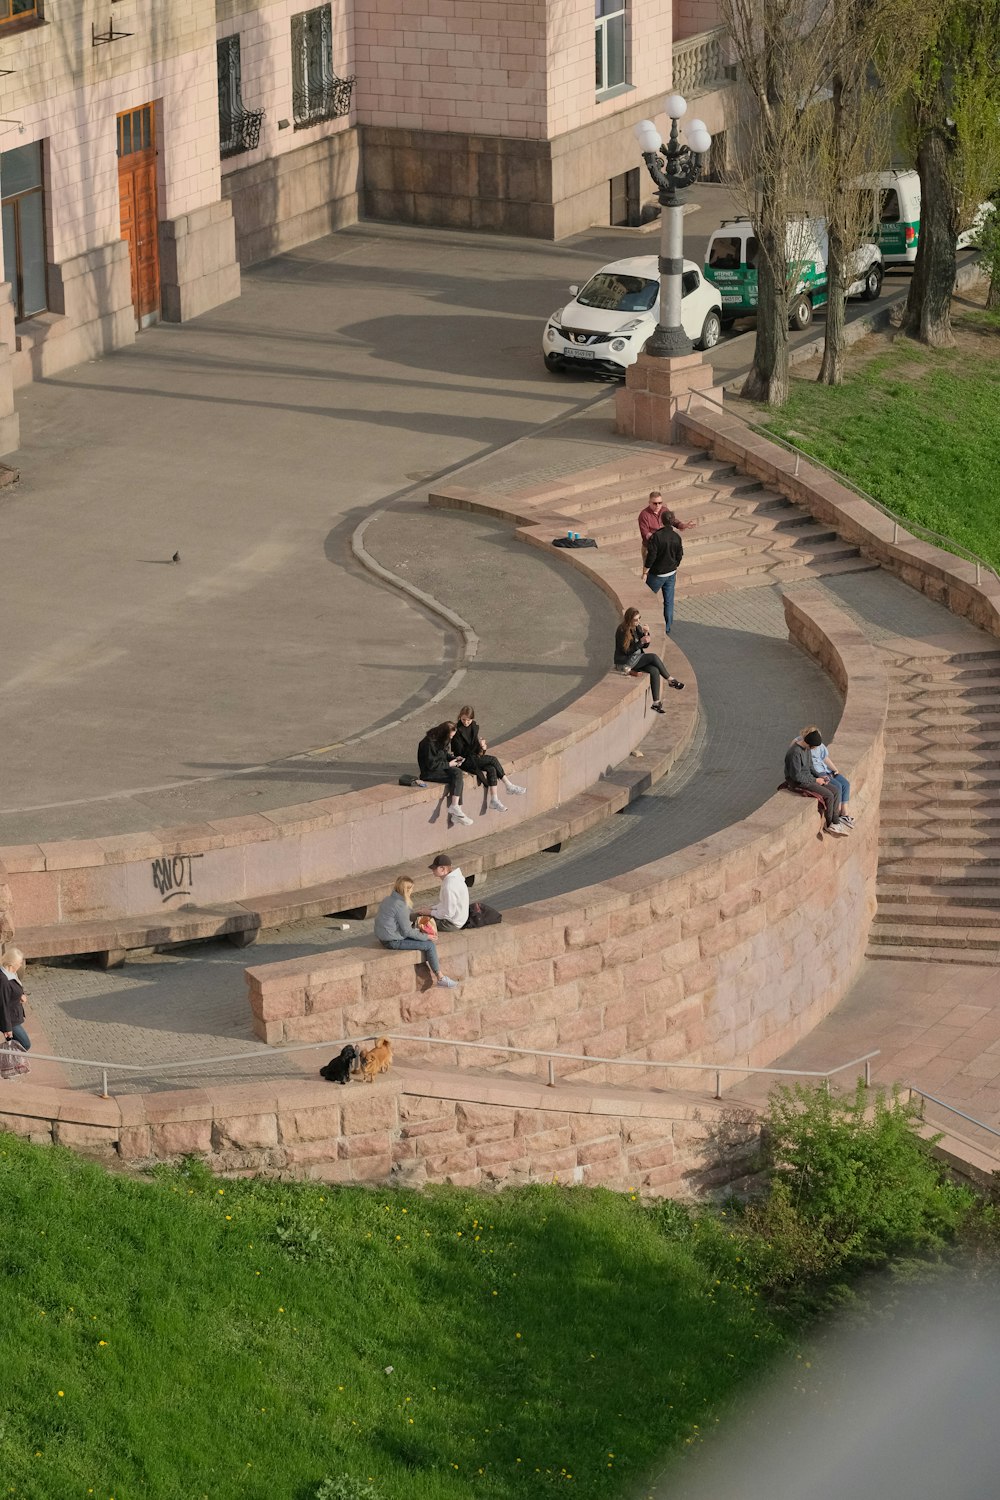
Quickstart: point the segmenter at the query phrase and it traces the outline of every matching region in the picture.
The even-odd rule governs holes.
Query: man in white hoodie
[[[460,930],[466,925],[469,914],[469,892],[461,869],[452,865],[451,858],[445,854],[437,854],[429,867],[441,883],[440,897],[427,914],[434,918],[440,931]]]

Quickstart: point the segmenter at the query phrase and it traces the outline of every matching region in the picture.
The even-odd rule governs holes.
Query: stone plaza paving
[[[591,384],[570,382],[539,399],[510,357],[496,380],[483,377],[470,353],[455,368],[454,330],[432,373],[413,374],[417,351],[397,327],[393,345],[412,368],[377,377],[353,367],[355,408],[344,410],[346,381],[324,367],[330,349],[372,338],[316,309],[337,255],[356,256],[358,244],[338,236],[247,276],[242,301],[185,329],[159,329],[151,341],[27,393],[21,487],[8,514],[28,633],[47,605],[59,612],[61,631],[46,651],[23,650],[28,666],[8,687],[27,730],[23,783],[9,782],[0,827],[5,842],[57,831],[76,836],[200,817],[209,797],[215,814],[276,805],[389,778],[409,763],[418,732],[457,704],[420,712],[454,668],[454,632],[417,602],[364,573],[349,556],[350,533],[371,512],[364,545],[378,564],[470,622],[482,645],[456,696],[475,703],[494,743],[545,718],[605,673],[614,621],[604,599],[540,552],[511,544],[504,523],[427,510],[425,474],[439,474],[444,458],[472,460],[448,479],[494,495],[605,463],[623,447],[611,432],[611,406]],[[670,776],[616,817],[565,847],[489,876],[483,891],[501,907],[537,900],[620,873],[679,849],[745,816],[774,792],[787,742],[806,720],[835,723],[838,699],[824,674],[787,641],[778,589],[767,587],[686,600],[679,586],[676,638],[698,670],[702,717],[694,743]],[[37,1050],[162,1068],[169,1061],[247,1051],[267,1062],[201,1070],[193,1076],[253,1078],[315,1065],[315,1057],[282,1060],[253,1041],[242,981],[243,966],[371,940],[369,923],[319,921],[264,933],[249,954],[219,943],[141,957],[108,974],[76,965],[32,966],[30,1020]],[[964,965],[869,961],[851,997],[792,1054],[791,1066],[827,1066],[880,1045],[879,1075],[938,1089],[987,1122],[1000,1122],[997,971]],[[818,582],[875,643],[910,636],[979,651],[982,635],[877,570]],[[393,274],[390,236],[358,279],[370,289],[377,276],[430,283],[433,257]],[[84,791],[71,809],[38,805],[51,785]],[[267,413],[249,487],[239,454]],[[404,428],[406,458],[376,437],[381,419]],[[153,742],[156,776],[184,767],[183,784],[156,789],[147,764]],[[57,1065],[35,1062],[37,1083],[66,1078]],[[287,756],[325,739],[329,749],[304,761]],[[470,304],[489,295],[468,281],[460,293]],[[425,410],[429,384],[441,405],[432,421]],[[89,1088],[95,1075],[72,1069],[68,1080]],[[178,407],[192,432],[177,447]],[[343,454],[330,450],[330,428],[346,441]],[[535,336],[515,319],[515,343]],[[161,724],[177,717],[175,739]]]

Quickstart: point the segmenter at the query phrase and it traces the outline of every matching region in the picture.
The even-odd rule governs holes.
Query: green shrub
[[[917,1134],[915,1107],[881,1091],[872,1098],[860,1082],[853,1096],[828,1095],[823,1089],[783,1088],[772,1093],[763,1136],[766,1167],[771,1175],[771,1192],[763,1202],[749,1206],[742,1218],[742,1232],[765,1242],[758,1254],[765,1279],[777,1282],[791,1278],[797,1264],[806,1276],[858,1270],[883,1263],[891,1256],[938,1249],[951,1239],[969,1214],[974,1200],[971,1192],[949,1181],[931,1153],[931,1144]]]

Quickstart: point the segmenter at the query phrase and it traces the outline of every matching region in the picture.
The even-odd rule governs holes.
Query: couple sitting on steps
[[[512,781],[499,760],[488,752],[488,744],[482,736],[472,706],[466,705],[460,709],[458,723],[446,721],[427,730],[417,749],[419,775],[418,786],[436,783],[448,785],[448,826],[473,824],[462,808],[464,773],[470,773],[489,789],[488,810],[504,812],[507,807],[499,800],[498,785],[501,780],[510,795],[522,795],[526,789]]]

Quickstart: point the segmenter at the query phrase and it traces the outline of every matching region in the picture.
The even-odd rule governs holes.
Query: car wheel
[[[862,293],[863,300],[872,301],[877,299],[881,291],[883,276],[882,266],[878,262],[874,262],[867,271],[864,280],[864,289]]]
[[[704,352],[710,350],[718,344],[722,329],[722,323],[719,313],[713,309],[706,315],[697,347]]]
[[[811,301],[806,295],[802,294],[795,298],[789,308],[789,325],[794,330],[803,330],[811,324],[813,317],[813,309]]]
[[[544,362],[547,369],[553,373],[559,373],[563,368],[563,362],[561,358],[555,354],[548,353],[544,355]]]

